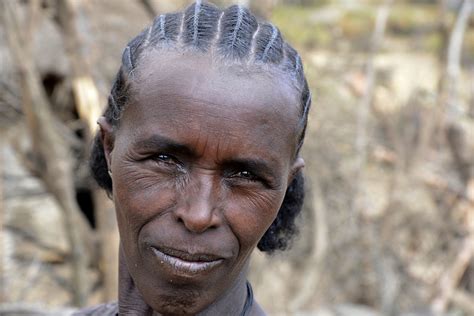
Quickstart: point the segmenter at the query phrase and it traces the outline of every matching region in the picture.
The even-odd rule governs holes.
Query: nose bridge
[[[208,175],[201,175],[196,177],[195,183],[191,189],[193,191],[195,191],[191,194],[191,198],[195,200],[195,204],[196,203],[204,207],[198,208],[203,210],[212,208],[214,191],[214,187],[213,180],[212,176]],[[193,208],[191,202],[191,209]]]
[[[217,227],[220,221],[220,217],[216,210],[220,190],[216,182],[218,181],[214,175],[206,174],[196,174],[189,182],[186,187],[183,198],[184,203],[179,203],[182,205],[178,208],[177,213],[179,220],[183,222],[186,228],[190,231],[200,233],[208,229]]]

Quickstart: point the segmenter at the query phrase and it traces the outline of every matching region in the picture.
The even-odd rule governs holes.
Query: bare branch
[[[295,295],[290,304],[290,310],[295,311],[299,310],[307,304],[313,297],[316,292],[324,273],[327,252],[329,247],[329,229],[327,219],[327,207],[323,198],[324,195],[321,191],[320,184],[315,184],[313,189],[314,191],[311,211],[312,210],[315,214],[315,218],[311,221],[313,225],[310,229],[314,235],[311,235],[316,241],[310,257],[305,260],[305,270],[308,272],[300,282],[299,291]]]
[[[470,315],[474,315],[474,296],[471,294],[461,290],[455,290],[452,295],[452,300],[454,304],[459,306],[460,307]]]
[[[474,254],[474,235],[470,234],[465,240],[456,258],[451,267],[441,278],[439,286],[440,286],[441,290],[440,294],[435,298],[432,304],[432,311],[437,315],[443,315],[456,288],[462,276],[466,270]]]
[[[374,58],[379,49],[383,39],[392,1],[393,0],[387,0],[378,8],[374,32],[372,38],[367,62],[366,71],[367,83],[365,88],[365,92],[358,107],[357,118],[357,126],[355,143],[356,151],[356,173],[354,183],[354,193],[351,208],[351,223],[353,228],[357,227],[358,217],[358,213],[362,203],[363,195],[361,191],[363,168],[365,167],[367,159],[367,135],[369,112],[373,97],[376,78],[374,62]]]
[[[451,33],[448,47],[447,60],[447,76],[448,92],[446,104],[448,108],[448,116],[452,110],[454,111],[453,107],[457,106],[458,100],[458,82],[461,71],[461,57],[462,45],[469,18],[474,5],[474,0],[464,0],[460,10],[454,27]]]

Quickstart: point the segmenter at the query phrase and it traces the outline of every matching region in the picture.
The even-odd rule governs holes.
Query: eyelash
[[[166,159],[171,159],[169,160],[173,159],[172,157],[166,154],[159,154],[154,157],[161,160],[162,160],[162,161]]]
[[[166,154],[158,154],[151,157],[153,158],[151,159],[160,164],[170,165],[174,165],[181,166],[180,162],[174,157],[170,155]]]
[[[259,177],[253,174],[253,173],[246,170],[242,170],[242,171],[235,172],[231,177],[232,178],[239,178],[244,180],[245,181],[253,182],[260,181]]]

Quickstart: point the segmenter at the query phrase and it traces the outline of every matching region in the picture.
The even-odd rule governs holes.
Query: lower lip
[[[161,265],[165,265],[170,267],[179,274],[187,275],[191,276],[207,272],[211,270],[223,262],[223,259],[212,261],[207,262],[202,261],[198,262],[186,261],[182,259],[172,256],[166,254],[162,252],[155,248],[151,247],[153,252],[159,260]]]

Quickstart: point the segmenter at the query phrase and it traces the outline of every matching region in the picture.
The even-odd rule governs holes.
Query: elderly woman
[[[262,315],[263,311],[254,300],[251,287],[246,278],[250,255],[256,246],[262,251],[267,252],[284,249],[294,230],[294,219],[301,209],[303,197],[302,169],[305,164],[298,154],[302,145],[311,101],[300,58],[295,50],[283,40],[279,30],[271,24],[259,22],[246,8],[235,5],[223,10],[209,3],[196,2],[181,13],[165,14],[156,18],[151,25],[129,43],[123,52],[122,64],[112,88],[107,109],[99,121],[100,131],[96,137],[91,159],[91,168],[97,181],[110,195],[114,201],[121,241],[120,250],[119,302],[81,311],[78,315]]]

